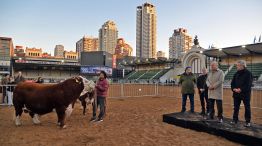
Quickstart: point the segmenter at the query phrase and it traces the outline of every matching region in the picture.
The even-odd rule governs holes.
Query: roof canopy
[[[162,57],[156,59],[154,58],[145,59],[143,58],[144,59],[135,58],[131,60],[132,59],[126,60],[122,60],[121,64],[124,65],[128,66],[137,65],[143,65],[158,64],[174,63],[178,63],[180,61],[177,59],[169,59]]]
[[[224,48],[213,48],[203,51],[203,54],[209,57],[218,57],[235,56],[247,55],[254,54],[262,54],[262,43],[257,43],[255,44],[251,44],[240,46],[236,46]]]

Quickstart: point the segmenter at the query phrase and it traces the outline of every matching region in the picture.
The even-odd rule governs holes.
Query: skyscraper
[[[14,52],[14,48],[12,38],[4,37],[0,37],[0,75],[5,74],[11,73],[10,72],[10,64],[11,56],[13,56]]]
[[[77,52],[79,57],[81,57],[80,54],[81,56],[81,52],[97,51],[98,51],[98,47],[99,49],[98,44],[99,46],[98,38],[84,36],[84,37],[80,39],[80,40],[76,42],[76,52]]]
[[[101,29],[99,29],[99,50],[101,51],[105,51],[109,53],[113,54],[115,53],[115,49],[117,44],[118,35],[118,31],[116,25],[113,21],[110,20],[108,21],[103,24]]]
[[[156,9],[154,5],[148,3],[144,3],[142,6],[138,6],[136,12],[137,13],[136,18],[136,57],[145,58],[156,58],[156,24],[157,22],[156,17],[157,19],[156,13]]]
[[[61,57],[61,59],[64,55],[64,46],[62,45],[56,45],[54,51],[54,56],[57,57]]]
[[[4,37],[0,37],[0,60],[3,60],[10,61],[11,57],[12,55],[13,57],[14,49],[12,38]]]
[[[182,52],[186,52],[191,49],[192,45],[192,37],[187,33],[187,29],[181,28],[177,29],[175,29],[173,34],[169,39],[169,58],[178,58],[180,57]]]

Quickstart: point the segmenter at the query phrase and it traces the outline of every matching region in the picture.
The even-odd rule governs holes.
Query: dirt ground
[[[31,119],[28,114],[22,114],[22,126],[16,127],[13,120],[14,107],[0,106],[0,145],[7,146],[11,145],[44,146],[50,145],[54,146],[67,145],[103,145],[107,146],[112,145],[119,145],[123,146],[134,145],[155,145],[159,146],[178,145],[195,145],[193,146],[207,145],[211,146],[222,145],[231,146],[239,144],[226,140],[226,139],[205,133],[191,130],[167,124],[162,122],[162,115],[168,113],[181,111],[181,100],[177,98],[157,97],[134,97],[130,98],[108,98],[107,116],[102,123],[90,123],[89,120],[91,117],[91,110],[88,110],[87,116],[82,115],[82,110],[79,102],[76,106],[71,116],[67,121],[67,129],[61,129],[55,125],[57,120],[55,112],[40,117],[42,124],[40,125],[33,125]],[[224,112],[226,117],[231,117],[232,111],[232,107],[224,107]],[[262,114],[255,111],[254,112],[252,120],[257,123],[262,123],[262,119],[254,117]],[[199,111],[199,103],[196,103],[196,111]],[[243,107],[240,113],[242,120],[243,118]],[[188,103],[186,107],[190,107]]]

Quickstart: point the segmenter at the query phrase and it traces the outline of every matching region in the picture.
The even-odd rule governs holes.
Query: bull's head
[[[83,84],[84,84],[84,88],[81,94],[80,95],[80,96],[83,95],[88,92],[90,93],[94,91],[95,87],[95,83],[91,80],[87,80],[87,79],[81,76],[78,77],[82,78]]]

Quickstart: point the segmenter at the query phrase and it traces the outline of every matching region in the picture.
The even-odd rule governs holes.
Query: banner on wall
[[[99,74],[102,70],[106,72],[106,74],[111,75],[112,75],[112,68],[103,66],[82,66],[80,70],[80,73],[85,74]]]

